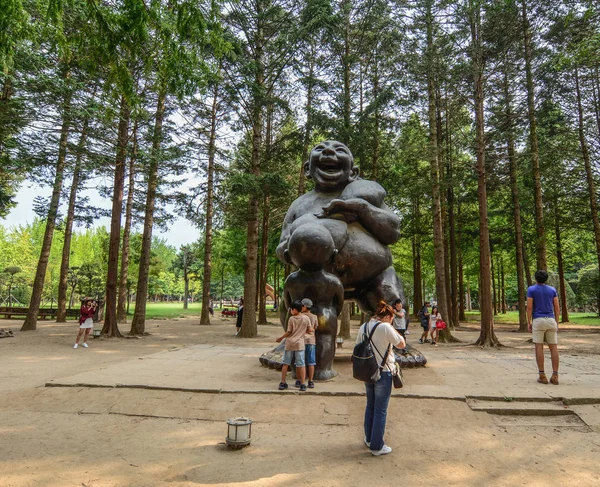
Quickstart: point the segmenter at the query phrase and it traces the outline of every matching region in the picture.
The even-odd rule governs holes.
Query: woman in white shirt
[[[384,444],[384,437],[388,405],[392,387],[392,376],[395,371],[395,357],[391,349],[393,345],[399,348],[405,348],[405,341],[391,325],[395,315],[392,307],[381,301],[376,313],[370,321],[362,325],[357,335],[356,344],[361,342],[365,332],[370,336],[375,357],[379,364],[385,363],[379,380],[375,383],[365,383],[367,400],[364,423],[364,429],[365,435],[364,442],[374,456],[384,455],[392,452],[392,448]]]
[[[430,323],[431,341],[432,345],[437,346],[437,342],[439,334],[439,332],[436,325],[438,320],[441,320],[442,318],[437,306],[434,306],[431,311],[429,319]]]

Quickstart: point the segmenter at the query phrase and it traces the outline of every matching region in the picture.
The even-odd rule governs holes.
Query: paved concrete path
[[[525,342],[527,335],[507,334],[502,339],[509,346],[499,349],[481,349],[463,344],[438,346],[420,345],[428,360],[427,367],[405,371],[406,387],[392,392],[396,396],[466,400],[467,397],[497,399],[524,399],[542,401],[561,400],[568,404],[600,404],[600,356],[565,350],[561,355],[560,386],[538,384],[532,346]],[[291,390],[281,392],[277,390],[280,372],[261,366],[257,358],[266,350],[247,341],[234,344],[218,345],[202,344],[165,351],[92,371],[52,380],[46,384],[52,386],[74,386],[133,387],[228,393],[239,392],[289,394],[293,392],[293,381],[288,374]],[[331,381],[318,383],[308,394],[339,395],[361,395],[365,392],[362,384],[352,378],[349,347],[337,355],[334,367],[340,375]],[[471,338],[468,332],[460,335],[466,341]]]

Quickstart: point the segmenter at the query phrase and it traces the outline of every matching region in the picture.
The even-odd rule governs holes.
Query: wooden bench
[[[19,318],[25,318],[28,312],[28,307],[0,307],[0,315],[6,319]],[[57,308],[40,308],[38,312],[38,319],[43,320],[56,318],[57,314]],[[67,318],[75,318],[79,317],[79,309],[67,309],[66,314]]]

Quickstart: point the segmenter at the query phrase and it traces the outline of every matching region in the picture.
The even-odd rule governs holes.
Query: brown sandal
[[[559,384],[558,375],[557,373],[553,373],[550,379],[550,383],[554,385],[558,385]]]
[[[538,378],[537,381],[538,382],[544,384],[548,384],[548,379],[545,373],[540,373]]]

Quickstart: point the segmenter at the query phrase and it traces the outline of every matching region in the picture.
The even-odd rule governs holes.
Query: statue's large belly
[[[392,265],[392,258],[390,249],[382,244],[358,223],[355,222],[347,225],[347,240],[341,249],[328,270],[339,277],[345,288],[349,288],[365,284],[376,277],[387,268]]]

